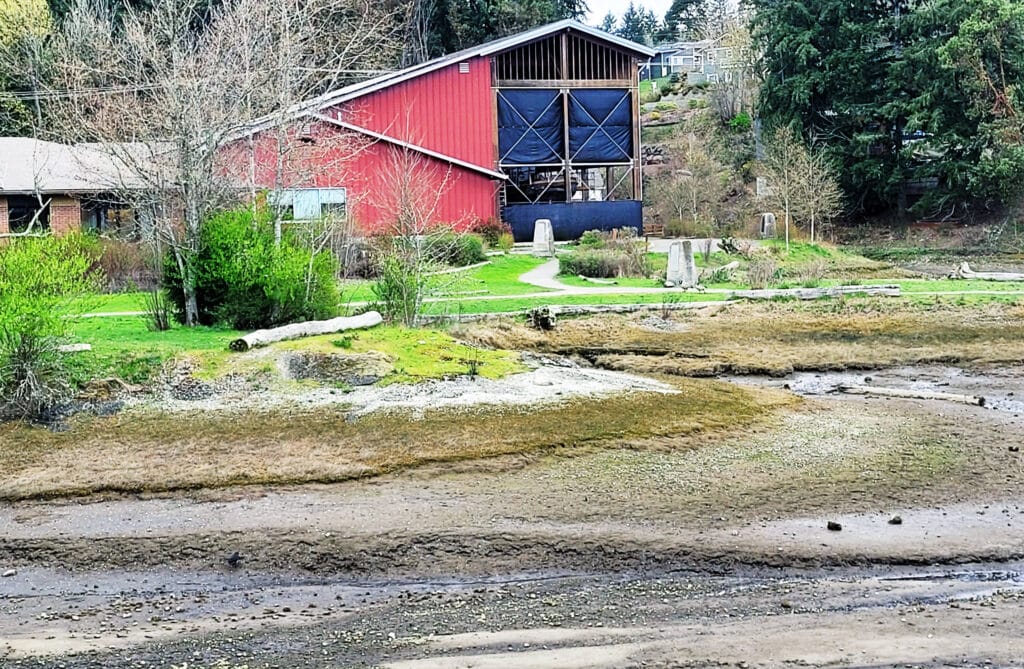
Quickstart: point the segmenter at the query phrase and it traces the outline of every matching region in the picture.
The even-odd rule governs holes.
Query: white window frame
[[[268,200],[272,206],[289,207],[293,210],[293,220],[299,221],[320,220],[327,214],[325,207],[329,208],[333,205],[341,205],[343,209],[347,206],[347,188],[294,188],[272,191],[268,196]]]

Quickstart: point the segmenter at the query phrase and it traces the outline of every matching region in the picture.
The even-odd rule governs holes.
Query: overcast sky
[[[629,0],[588,0],[588,5],[590,12],[588,23],[598,25],[606,14],[611,10],[617,17],[621,17],[628,7]],[[644,6],[652,10],[660,21],[663,17],[673,0],[634,0],[635,4]]]

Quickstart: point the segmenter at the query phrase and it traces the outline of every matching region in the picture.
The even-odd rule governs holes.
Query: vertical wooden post
[[[569,95],[568,80],[569,76],[568,63],[568,44],[569,36],[568,31],[562,31],[561,39],[562,86],[560,90],[563,105],[563,144],[564,158],[563,165],[565,180],[565,202],[571,202],[572,178],[569,137]]]
[[[643,197],[642,188],[642,160],[640,103],[639,88],[639,62],[631,58],[631,77],[630,94],[632,98],[633,122],[633,171],[634,199],[642,201]]]

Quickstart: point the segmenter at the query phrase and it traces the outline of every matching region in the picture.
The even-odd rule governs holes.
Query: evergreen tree
[[[609,11],[604,17],[599,27],[602,31],[613,34],[617,32],[618,20],[616,16],[613,12]]]
[[[554,12],[554,16],[559,19],[572,19],[582,21],[590,11],[586,0],[553,0]]]
[[[670,42],[682,39],[696,39],[702,32],[706,15],[707,0],[674,0],[665,14],[663,26],[658,36],[662,41]]]
[[[624,15],[620,26],[616,34],[626,39],[642,44],[651,44],[655,33],[658,27],[658,20],[651,10],[644,7],[635,5],[631,0]]]
[[[914,207],[923,215],[936,215],[973,202],[996,203],[1016,194],[1024,178],[1024,143],[1018,91],[1024,83],[1024,8],[1015,0],[893,0],[875,3],[850,3],[843,0],[819,0],[811,7],[804,3],[755,0],[755,39],[761,48],[766,76],[761,92],[760,113],[768,126],[794,125],[807,138],[823,145],[839,162],[848,203],[863,211],[906,210],[909,185],[933,187]]]

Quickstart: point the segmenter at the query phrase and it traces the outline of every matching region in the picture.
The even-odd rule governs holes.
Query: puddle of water
[[[947,366],[923,366],[919,367],[902,367],[873,371],[797,372],[783,378],[775,378],[759,376],[732,376],[725,379],[735,383],[761,385],[784,388],[803,396],[823,396],[837,393],[840,385],[863,385],[932,392],[977,395],[985,397],[985,408],[996,411],[1024,416],[1024,375],[1015,370],[1002,368],[986,371],[977,371]]]

